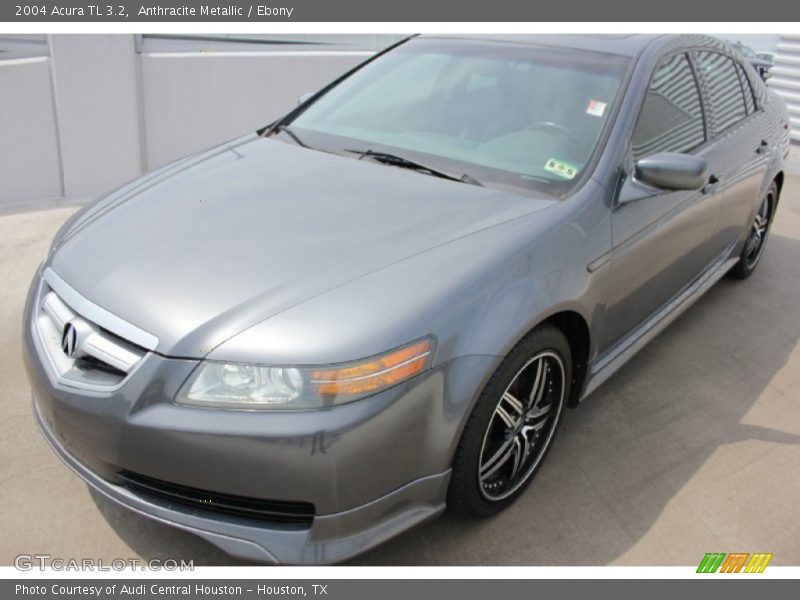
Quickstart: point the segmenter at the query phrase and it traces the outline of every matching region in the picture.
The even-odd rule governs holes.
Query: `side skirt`
[[[589,379],[581,396],[581,401],[585,398],[623,366],[629,359],[660,333],[723,277],[737,261],[739,257],[729,258],[732,247],[722,254],[723,258],[715,263],[682,292],[651,317],[636,330],[602,356],[597,359],[591,369]]]

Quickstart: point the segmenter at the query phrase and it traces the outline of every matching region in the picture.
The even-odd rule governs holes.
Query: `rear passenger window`
[[[714,133],[719,133],[741,120],[748,114],[740,78],[740,72],[732,59],[725,55],[710,51],[700,51],[695,53],[695,59],[698,72],[704,80],[708,93]]]
[[[698,88],[692,69],[685,54],[679,54],[665,60],[657,69],[653,77],[637,122],[632,141],[634,160],[659,152],[688,152],[704,142],[705,136],[702,110]]]
[[[755,110],[754,93],[749,79],[746,74],[743,66],[737,62],[736,64],[740,79],[744,96],[747,115],[752,114]]]

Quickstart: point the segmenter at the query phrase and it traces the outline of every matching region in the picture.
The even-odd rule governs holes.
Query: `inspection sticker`
[[[589,102],[586,113],[597,117],[601,117],[603,116],[608,103],[592,99]]]
[[[573,179],[581,168],[579,166],[553,158],[549,158],[546,162],[544,169],[564,179],[569,180]]]

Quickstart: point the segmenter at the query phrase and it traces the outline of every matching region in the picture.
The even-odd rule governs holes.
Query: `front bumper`
[[[59,457],[91,486],[114,501],[144,515],[193,532],[233,555],[256,561],[298,564],[336,563],[364,551],[443,511],[453,450],[475,395],[496,365],[497,357],[476,356],[454,359],[410,381],[360,401],[323,410],[303,412],[265,413],[185,407],[171,401],[198,361],[173,359],[150,353],[122,387],[106,393],[90,392],[58,383],[37,350],[29,297],[24,324],[24,359],[33,391],[34,412],[41,431]],[[307,525],[265,522],[186,507],[137,493],[119,478],[124,471],[196,489],[270,501],[311,503],[314,508],[313,520]]]
[[[257,527],[246,523],[208,518],[154,503],[104,479],[85,466],[65,449],[41,414],[34,398],[34,413],[41,432],[53,450],[69,468],[93,488],[111,500],[139,514],[190,532],[203,538],[231,555],[258,562],[276,564],[327,564],[345,560],[389,539],[415,525],[436,516],[445,509],[444,500],[449,480],[449,472],[416,480],[370,503],[345,512],[315,517],[312,527],[305,529]]]

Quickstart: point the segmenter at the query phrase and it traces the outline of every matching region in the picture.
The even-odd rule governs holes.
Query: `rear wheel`
[[[777,193],[777,185],[773,182],[769,187],[763,198],[749,231],[747,240],[737,263],[729,273],[733,277],[741,279],[749,277],[755,269],[763,254],[776,205]]]
[[[531,481],[551,446],[562,416],[571,378],[571,359],[569,345],[563,333],[552,325],[546,324],[536,328],[519,343],[502,362],[484,389],[466,425],[454,459],[447,506],[453,512],[473,516],[488,516],[503,510],[519,496]]]

